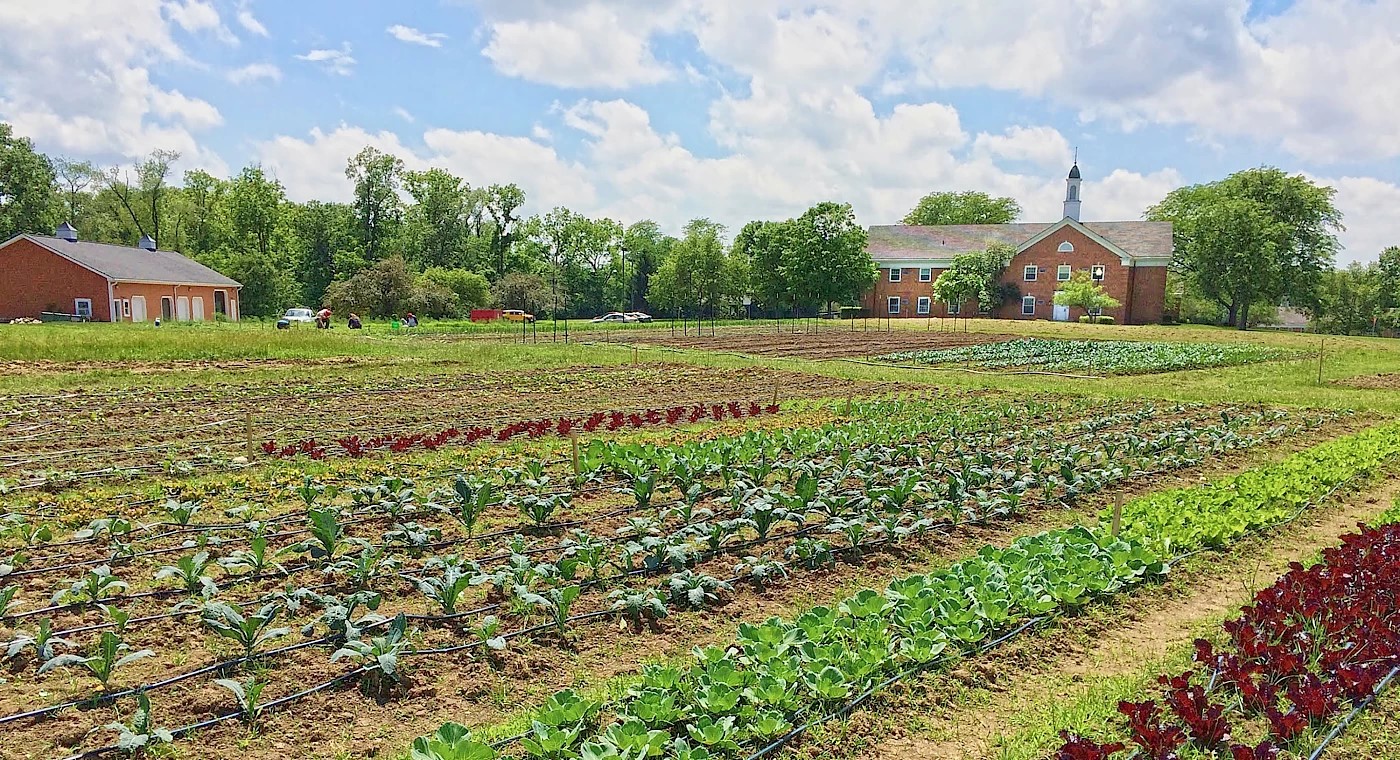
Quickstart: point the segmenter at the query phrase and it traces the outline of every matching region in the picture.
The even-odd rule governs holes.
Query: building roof
[[[59,255],[115,281],[202,285],[226,287],[241,287],[240,283],[206,266],[174,252],[83,241],[74,242],[55,237],[27,234],[20,236]]]
[[[1081,179],[1081,174],[1076,162],[1072,167],[1067,178],[1072,179]]]
[[[994,225],[945,225],[935,226],[891,225],[871,226],[868,235],[868,251],[876,261],[894,260],[943,261],[962,254],[983,250],[991,243],[1000,242],[1020,248],[1034,238],[1059,225],[1067,223],[1077,224],[1117,246],[1133,259],[1169,260],[1173,251],[1171,223],[1138,221],[1081,223],[1063,219],[1058,222],[1042,223],[1018,223]]]

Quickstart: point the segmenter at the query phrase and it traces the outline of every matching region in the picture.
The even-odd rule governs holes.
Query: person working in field
[[[316,327],[319,329],[329,329],[331,326],[330,321],[333,314],[329,308],[323,307],[316,315]]]
[[[418,320],[415,314],[411,312],[407,312],[404,319],[404,327],[413,328],[418,326]]]
[[[357,330],[362,328],[362,323],[357,314],[351,313],[349,316],[347,323],[347,328]]]

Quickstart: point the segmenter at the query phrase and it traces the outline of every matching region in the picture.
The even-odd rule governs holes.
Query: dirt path
[[[1071,704],[1106,677],[1136,673],[1197,637],[1202,625],[1227,616],[1286,571],[1290,562],[1306,559],[1356,527],[1356,523],[1375,516],[1400,493],[1400,480],[1391,479],[1367,492],[1315,512],[1272,537],[1246,541],[1230,553],[1187,570],[1164,585],[1114,607],[1110,616],[1071,622],[1067,629],[1089,622],[1088,630],[1061,630],[1015,644],[949,674],[929,676],[928,681],[951,680],[972,688],[961,690],[963,704],[937,705],[935,700],[896,699],[876,721],[885,740],[857,755],[863,758],[945,760],[997,757],[1001,738],[1017,730],[1016,718],[1045,703],[1047,695],[1056,695],[1056,704]],[[930,683],[929,694],[951,691]],[[900,729],[917,724],[917,732]]]

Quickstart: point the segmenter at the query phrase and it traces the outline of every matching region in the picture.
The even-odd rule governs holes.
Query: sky
[[[223,177],[256,163],[280,179],[292,199],[348,200],[345,161],[367,144],[397,154],[410,169],[442,166],[477,186],[513,182],[526,190],[528,214],[559,206],[628,223],[650,217],[674,234],[689,218],[710,217],[735,230],[751,219],[785,219],[822,200],[850,202],[862,224],[895,224],[925,193],[940,190],[979,190],[1018,199],[1026,222],[1060,218],[1065,176],[1076,150],[1084,177],[1083,220],[1134,220],[1172,189],[1266,164],[1333,186],[1346,223],[1339,263],[1372,260],[1400,234],[1400,0],[435,0],[0,0],[0,117],[45,152],[116,166],[160,147],[180,151],[179,171],[200,167]]]

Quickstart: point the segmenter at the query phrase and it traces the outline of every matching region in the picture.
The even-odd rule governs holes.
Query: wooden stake
[[[848,393],[846,401],[845,410],[844,414],[848,416],[852,413],[852,396]]]
[[[1325,336],[1321,338],[1319,350],[1318,365],[1317,384],[1320,385],[1323,383],[1323,368],[1325,345]]]
[[[778,402],[779,388],[779,383],[775,379],[773,390],[772,404],[776,406]]]
[[[635,346],[633,346],[633,352],[634,354],[633,358],[634,360],[633,363],[635,367],[638,363],[638,348]]]
[[[572,454],[572,464],[574,473],[576,476],[580,474],[580,459],[578,435],[575,433],[570,433],[570,437]]]
[[[1120,533],[1122,510],[1124,501],[1121,493],[1115,495],[1111,526],[1111,536],[1116,538]]]

